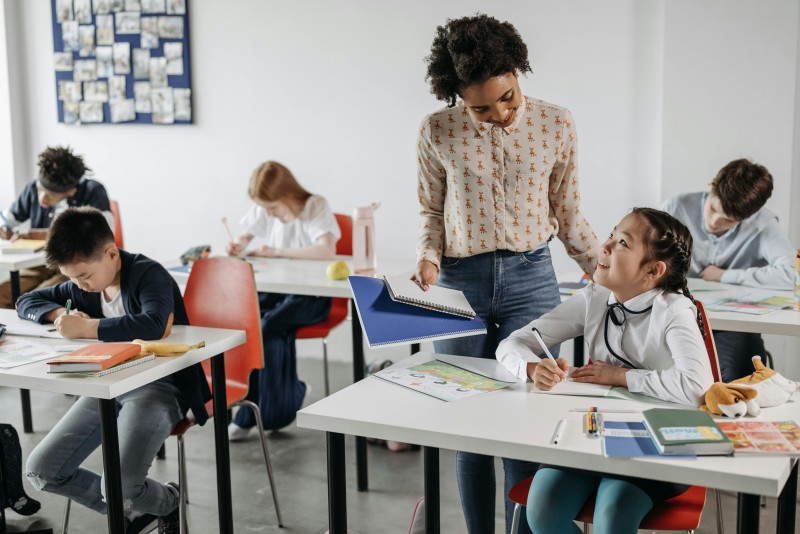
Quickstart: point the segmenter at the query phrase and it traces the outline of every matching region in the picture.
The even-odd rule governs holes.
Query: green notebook
[[[650,433],[653,441],[662,455],[728,455],[733,453],[733,445],[728,438],[719,428],[711,416],[706,412],[700,410],[653,408],[643,412],[645,425]]]

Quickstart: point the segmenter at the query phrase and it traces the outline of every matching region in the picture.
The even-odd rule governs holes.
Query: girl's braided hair
[[[688,288],[687,275],[690,269],[693,240],[688,228],[674,217],[666,212],[650,208],[633,208],[632,213],[638,216],[645,225],[643,236],[648,253],[647,261],[663,261],[666,266],[666,271],[659,283],[659,287],[665,290],[682,294],[688,298],[694,303],[695,301]],[[704,339],[706,333],[698,310],[697,315],[697,322]]]

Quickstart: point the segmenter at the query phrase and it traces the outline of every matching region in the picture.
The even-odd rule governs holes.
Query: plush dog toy
[[[700,409],[714,414],[723,415],[734,418],[741,417],[746,414],[753,416],[759,415],[762,407],[776,406],[787,401],[798,388],[798,384],[787,379],[773,370],[764,366],[759,355],[752,358],[755,370],[753,374],[733,381],[727,384],[720,382],[714,383],[705,394],[705,403]]]

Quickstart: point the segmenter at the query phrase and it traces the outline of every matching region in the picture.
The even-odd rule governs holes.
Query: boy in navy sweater
[[[34,239],[46,239],[48,229],[55,218],[68,207],[91,206],[101,210],[112,228],[114,221],[110,208],[110,203],[106,190],[102,184],[85,176],[90,170],[85,164],[82,157],[74,154],[70,147],[49,147],[38,155],[38,178],[28,183],[20,195],[10,208],[2,212],[2,224],[0,224],[0,238],[7,239],[17,236]],[[45,267],[38,267],[33,269],[25,269],[20,278],[20,286],[23,293],[38,287],[48,287],[67,280],[56,270],[52,270]],[[10,282],[0,283],[0,308],[14,308],[11,298]],[[24,234],[19,233],[20,225],[29,221],[30,227]]]
[[[178,286],[162,266],[146,257],[129,253],[115,247],[113,234],[103,214],[94,208],[68,208],[51,226],[46,249],[47,263],[68,277],[69,281],[22,295],[17,304],[19,317],[42,323],[52,322],[65,338],[90,338],[102,341],[129,341],[133,339],[159,339],[169,335],[173,324],[189,324]],[[148,470],[160,447],[189,409],[201,425],[209,418],[203,405],[211,398],[201,365],[196,365],[117,397],[120,456],[124,510],[129,523],[127,533],[142,532],[158,519],[160,532],[178,532],[178,492],[174,485],[161,483],[147,477]],[[80,398],[30,455],[26,465],[27,476],[35,488],[63,495],[100,513],[106,513],[101,476],[80,465],[101,444],[99,406],[94,398]],[[70,299],[76,311],[68,315],[65,308]]]

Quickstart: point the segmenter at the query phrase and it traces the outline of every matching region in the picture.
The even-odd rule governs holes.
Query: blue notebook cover
[[[662,456],[659,452],[643,422],[627,422],[603,421],[603,452],[606,457],[635,457]],[[695,456],[682,456],[670,455],[669,458],[691,458]]]
[[[349,280],[362,328],[370,348],[406,344],[457,337],[486,334],[485,324],[478,318],[468,319],[407,304],[392,300],[382,279],[362,276],[350,276]]]

